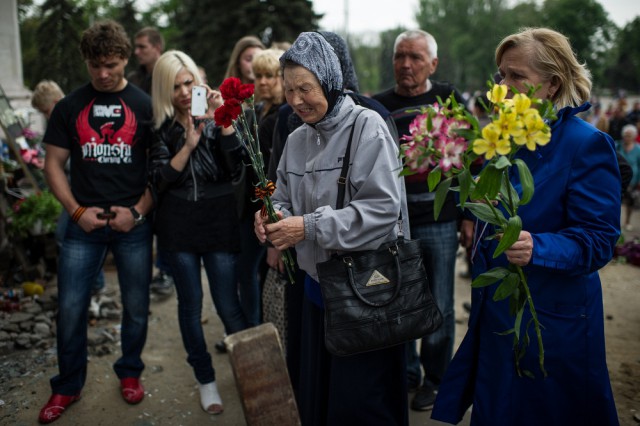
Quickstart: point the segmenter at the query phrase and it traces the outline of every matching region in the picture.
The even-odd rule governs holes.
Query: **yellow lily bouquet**
[[[517,209],[531,201],[534,191],[533,177],[524,161],[516,157],[516,153],[523,148],[533,151],[549,142],[551,138],[549,122],[556,118],[551,101],[534,98],[535,88],[530,88],[527,94],[516,92],[512,99],[506,99],[509,87],[490,83],[490,90],[486,93],[491,105],[486,106],[491,121],[481,129],[477,120],[450,96],[447,100],[423,109],[410,125],[410,135],[403,136],[402,155],[404,159],[403,175],[429,171],[428,182],[430,191],[435,191],[435,218],[439,216],[449,190],[459,192],[459,204],[462,209],[467,209],[479,220],[495,226],[495,234],[486,238],[500,239],[492,257],[497,258],[516,242],[522,229],[522,222]],[[513,349],[518,374],[533,377],[533,373],[521,369],[519,363],[529,344],[529,330],[533,326],[538,344],[539,366],[545,377],[542,326],[539,322],[523,268],[510,263],[507,267],[496,267],[477,276],[472,283],[473,288],[485,287],[501,281],[493,297],[494,302],[509,298],[510,311],[514,319],[514,327],[500,334],[513,335]],[[509,179],[511,167],[517,167],[521,189],[520,194]],[[472,175],[470,167],[481,156],[485,163],[477,176]],[[528,307],[532,319],[523,325],[523,314]]]

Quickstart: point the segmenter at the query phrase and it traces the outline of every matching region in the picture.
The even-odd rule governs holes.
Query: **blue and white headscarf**
[[[359,87],[358,80],[349,50],[347,42],[339,35],[333,32],[327,31],[318,31],[329,43],[333,48],[340,62],[343,79],[343,88],[359,93]]]

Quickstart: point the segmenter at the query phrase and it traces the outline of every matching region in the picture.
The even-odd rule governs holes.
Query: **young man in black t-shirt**
[[[124,70],[131,53],[131,44],[122,27],[113,21],[103,21],[95,24],[83,33],[81,47],[91,82],[72,92],[55,106],[44,137],[47,148],[45,172],[50,188],[71,217],[60,252],[58,272],[59,311],[57,321],[57,345],[59,374],[51,379],[52,396],[39,413],[40,423],[51,423],[60,417],[67,406],[78,400],[86,379],[87,363],[87,310],[91,295],[91,286],[101,267],[108,250],[112,251],[117,266],[123,309],[121,332],[122,356],[115,362],[114,369],[120,381],[121,394],[127,403],[139,403],[145,395],[139,378],[144,366],[140,356],[146,340],[151,270],[151,225],[144,220],[153,203],[147,184],[147,149],[150,142],[150,125],[152,117],[150,97],[124,79]],[[68,158],[71,162],[69,183],[63,169]]]

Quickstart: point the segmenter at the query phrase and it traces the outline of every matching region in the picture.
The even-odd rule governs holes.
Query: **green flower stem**
[[[540,323],[538,319],[537,314],[525,274],[521,266],[515,265],[520,277],[520,282],[526,296],[527,303],[533,319],[535,333],[537,338],[538,346],[539,367],[545,377],[547,377],[547,373],[544,367],[544,350]],[[511,191],[508,191],[508,199],[509,205],[513,213],[512,216],[517,215],[518,206],[514,203]],[[503,175],[507,185],[511,185],[507,173],[503,174]]]
[[[485,193],[484,197],[485,201],[490,207],[495,217],[496,221],[496,223],[500,223],[502,228],[504,226],[504,222],[502,221],[500,217],[497,213],[497,209],[495,207],[492,202],[494,200],[490,200],[488,196]]]
[[[281,252],[281,256],[290,281],[291,283],[295,283],[294,273],[294,269],[295,263],[290,251],[288,249]],[[272,202],[269,196],[265,196],[263,200],[266,207],[267,212],[270,222],[274,223],[279,220]]]
[[[509,179],[508,173],[503,173],[503,176],[505,180],[508,189],[508,198],[510,210],[510,215],[513,216],[517,215],[517,212],[518,206],[515,205],[513,200],[512,191],[510,190],[511,186],[511,183]],[[509,167],[507,170],[511,168]]]
[[[516,268],[520,277],[520,282],[526,296],[527,303],[533,319],[534,327],[538,343],[538,347],[539,365],[544,377],[547,377],[547,373],[544,367],[544,350],[540,324],[538,319],[533,300],[530,290],[528,286],[526,276],[521,266],[514,265]],[[497,209],[493,205],[489,197],[485,195],[485,200],[491,208],[498,223],[500,223],[500,219],[497,213]],[[514,206],[510,190],[509,192],[509,204],[514,210],[514,217],[517,211],[517,206]],[[520,371],[519,365],[515,367]],[[519,359],[515,362],[519,364]]]
[[[515,265],[521,280],[521,285],[525,292],[528,305],[533,319],[534,327],[536,333],[538,344],[538,350],[539,366],[544,376],[547,377],[547,373],[544,367],[544,350],[542,337],[541,332],[541,328],[534,305],[530,290],[528,286],[526,276],[521,266]]]
[[[268,182],[269,182],[264,169],[264,163],[262,154],[257,141],[249,130],[249,126],[245,114],[244,109],[233,123],[236,136],[249,154],[252,167],[256,175],[258,182],[256,186],[262,189],[266,189]],[[290,251],[288,249],[281,251],[281,256],[290,281],[293,285],[295,281],[294,277],[295,263]],[[262,199],[270,222],[275,223],[279,220],[271,199],[269,195],[265,195]],[[254,134],[258,134],[258,127],[252,98],[246,100],[252,115],[254,126]],[[239,121],[240,125],[236,122]]]

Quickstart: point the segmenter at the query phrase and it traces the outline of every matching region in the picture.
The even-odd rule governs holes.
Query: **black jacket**
[[[245,150],[235,135],[223,136],[219,127],[212,121],[206,124],[201,136],[200,142],[191,154],[189,161],[183,171],[177,171],[170,165],[170,161],[183,146],[185,142],[185,129],[177,122],[169,119],[155,132],[150,154],[150,179],[157,194],[161,196],[165,192],[169,192],[173,195],[187,200],[194,201],[213,198],[233,191],[231,181],[241,173],[241,169],[245,155]]]
[[[621,176],[621,184],[623,193],[627,190],[633,176],[633,169],[624,157],[618,152],[616,152],[619,168]]]

